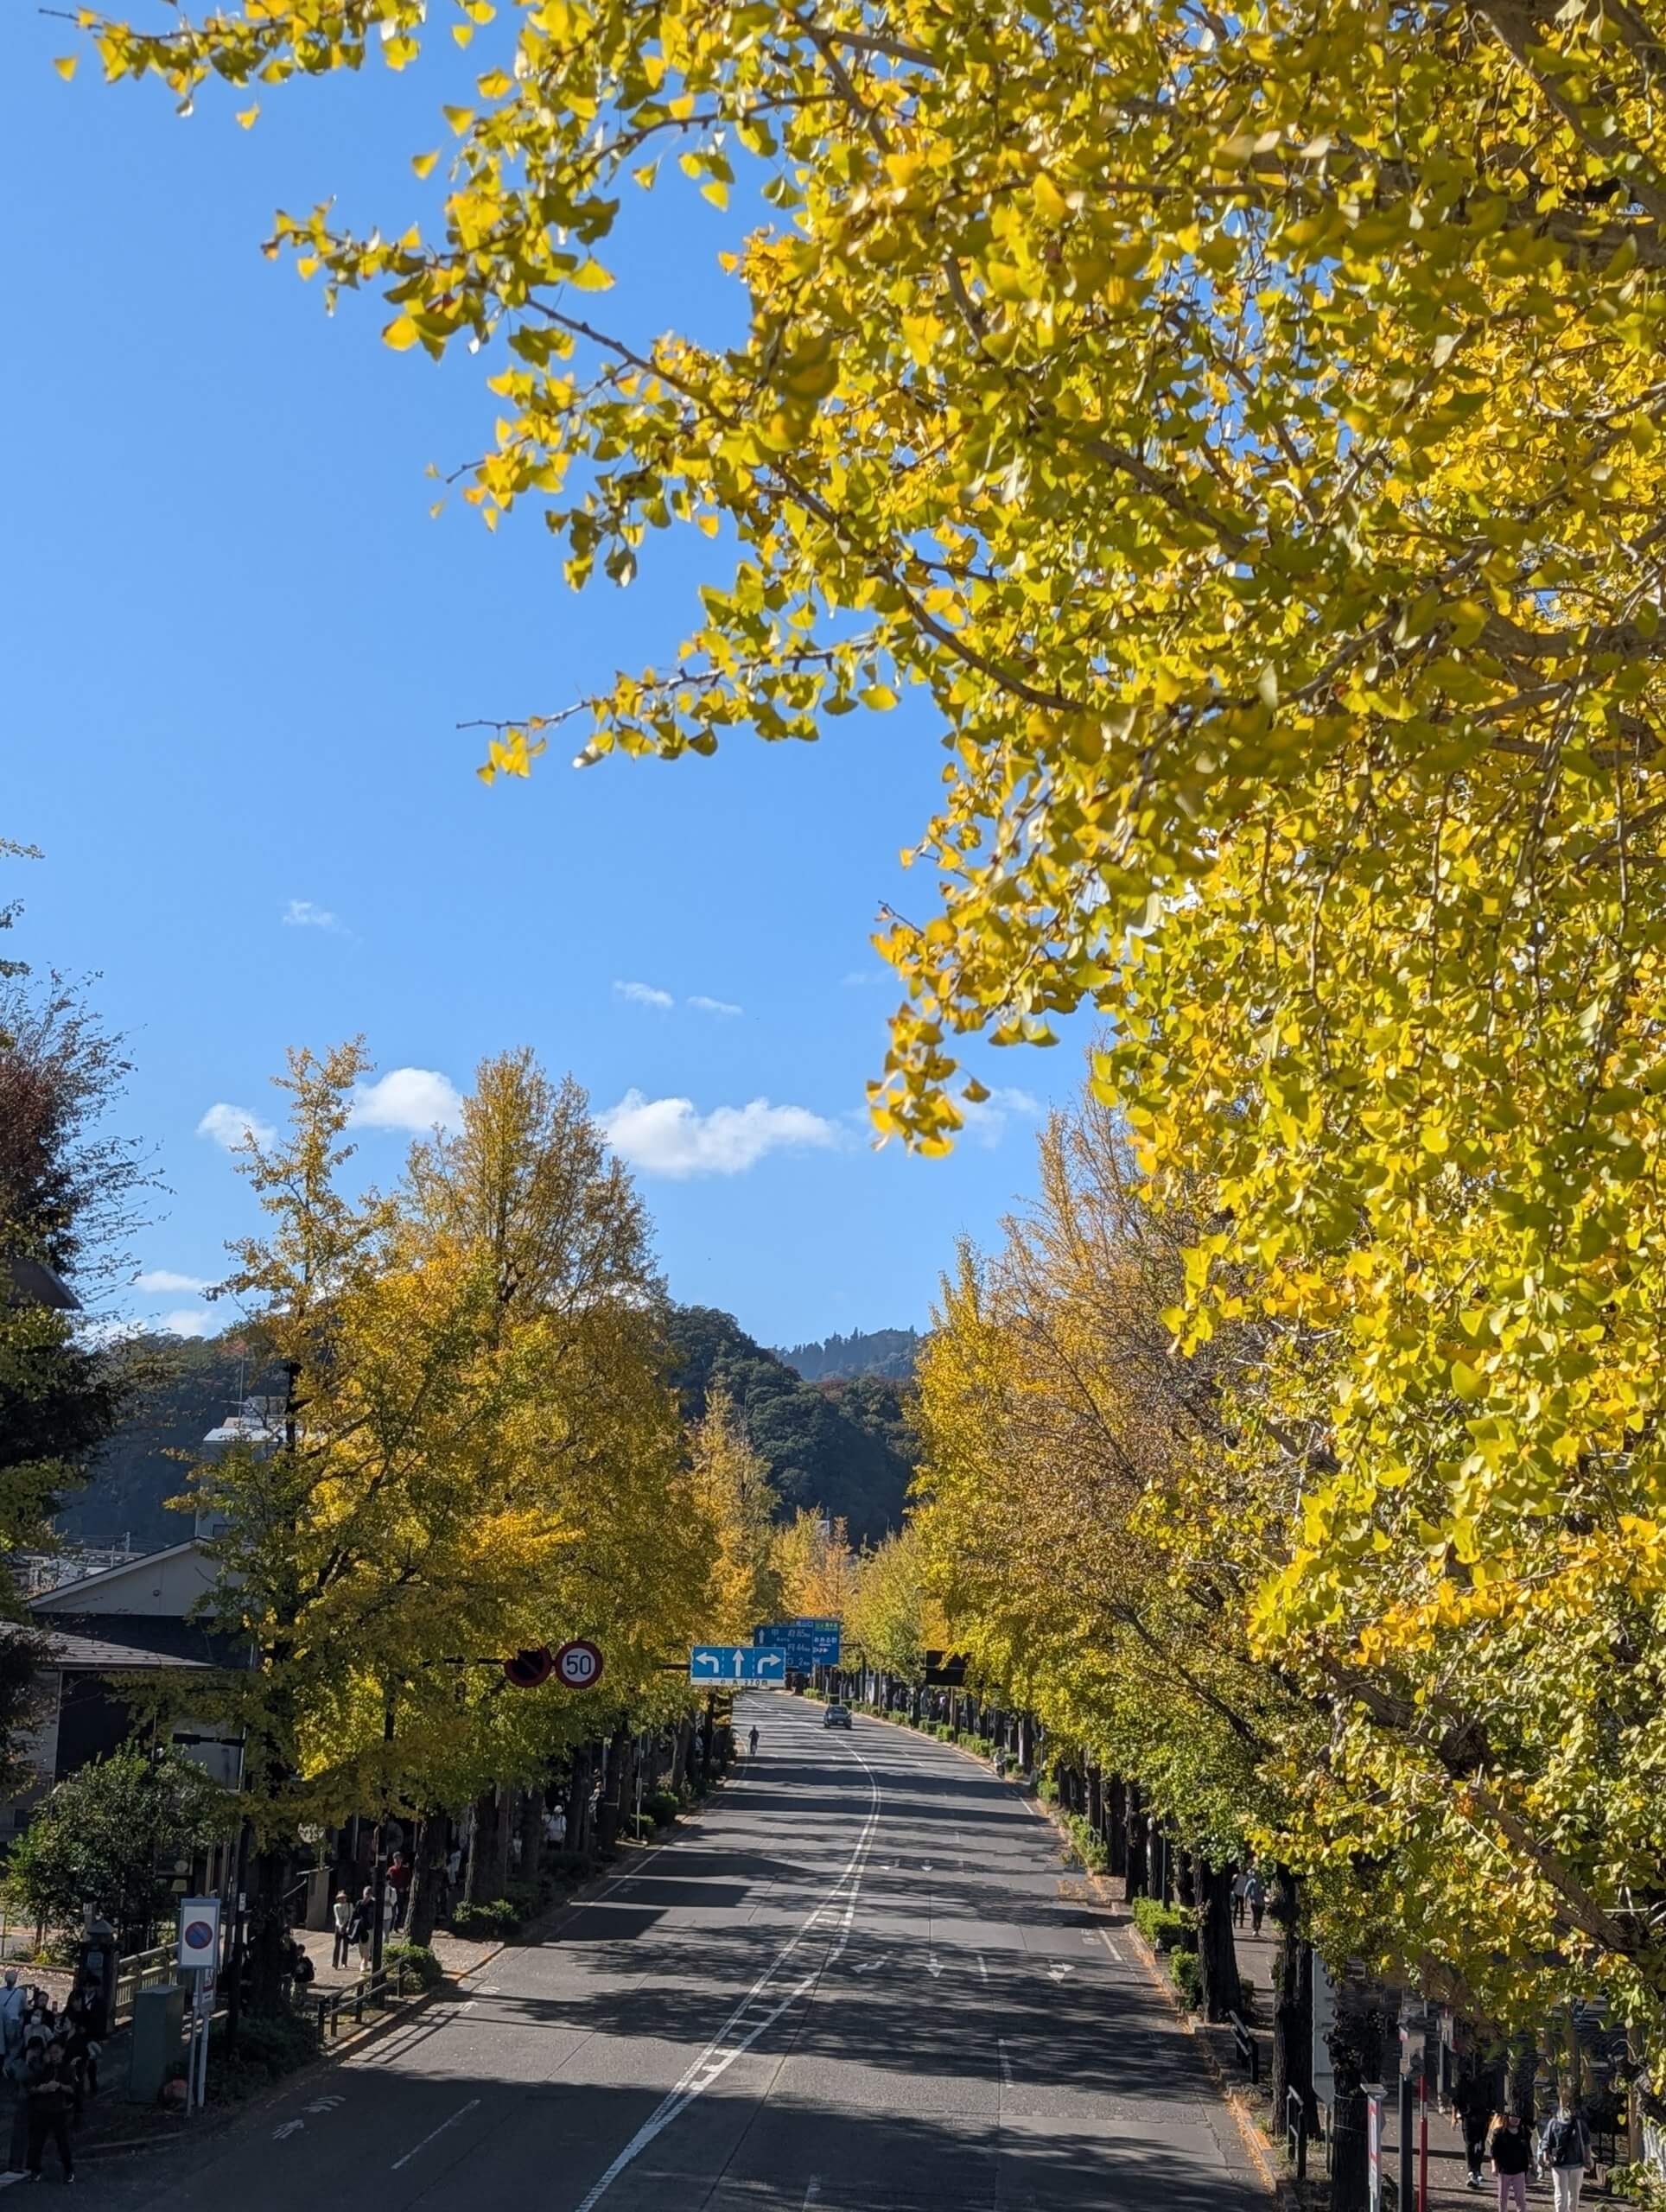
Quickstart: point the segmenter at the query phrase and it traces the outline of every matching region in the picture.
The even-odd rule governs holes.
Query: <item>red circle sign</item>
[[[555,1656],[554,1667],[561,1681],[569,1688],[579,1689],[595,1687],[601,1680],[604,1666],[602,1655],[598,1647],[587,1640],[578,1639],[564,1643]]]
[[[511,1686],[525,1689],[536,1688],[549,1679],[556,1663],[547,1646],[521,1650],[503,1662],[504,1674]]]

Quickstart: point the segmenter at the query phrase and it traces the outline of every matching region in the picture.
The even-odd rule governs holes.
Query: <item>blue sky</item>
[[[11,309],[0,382],[9,437],[0,575],[0,833],[41,847],[45,860],[4,872],[27,910],[11,948],[38,964],[99,974],[94,997],[135,1058],[125,1119],[155,1144],[169,1192],[142,1243],[135,1312],[204,1325],[192,1284],[219,1272],[223,1241],[248,1225],[249,1202],[213,1130],[275,1115],[269,1078],[288,1046],[364,1033],[387,1084],[367,1102],[362,1153],[372,1176],[394,1174],[410,1122],[444,1109],[480,1056],[521,1042],[579,1077],[639,1173],[674,1295],[727,1307],[765,1342],[923,1320],[957,1234],[984,1236],[1031,1183],[1034,1116],[1078,1080],[1080,1027],[1053,1052],[982,1056],[999,1106],[947,1163],[871,1150],[861,1107],[895,993],[868,943],[877,903],[925,908],[931,887],[897,861],[931,811],[943,756],[918,711],[843,719],[819,746],[769,748],[739,736],[714,760],[568,770],[555,749],[529,785],[481,786],[470,716],[525,714],[669,653],[722,552],[688,534],[651,543],[635,585],[567,594],[550,539],[530,509],[491,536],[460,506],[431,521],[429,461],[452,467],[490,435],[489,362],[393,355],[378,343],[381,302],[348,301],[331,321],[315,292],[258,252],[273,213],[334,195],[362,227],[428,216],[442,174],[419,186],[408,158],[442,142],[438,102],[456,97],[461,58],[437,52],[410,72],[287,87],[245,133],[218,87],[183,121],[158,86],[104,88],[89,62],[67,86],[50,71],[70,27],[15,8],[0,26],[0,108],[13,175]],[[720,332],[734,307],[715,260],[726,226],[688,189],[644,200],[614,251],[620,327]]]

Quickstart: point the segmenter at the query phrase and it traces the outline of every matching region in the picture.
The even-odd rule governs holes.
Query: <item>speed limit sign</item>
[[[592,1688],[600,1682],[603,1671],[603,1655],[594,1643],[581,1639],[567,1642],[556,1654],[555,1667],[557,1676],[564,1686],[575,1689]]]

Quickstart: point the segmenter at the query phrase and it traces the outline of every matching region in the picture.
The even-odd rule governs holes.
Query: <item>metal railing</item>
[[[1248,2071],[1252,2084],[1258,2086],[1260,2078],[1260,2053],[1254,2035],[1237,2012],[1234,2012],[1228,2015],[1238,2057]]]
[[[343,2012],[350,2012],[354,2024],[362,2024],[366,2005],[385,2008],[403,2001],[407,1993],[407,1980],[414,1978],[402,1961],[391,1972],[385,1968],[373,1974],[360,1976],[354,1983],[325,1995],[305,1997],[296,2009],[313,2013],[321,2049],[340,2034]]]
[[[1307,2178],[1308,2133],[1304,2098],[1299,2089],[1287,2089],[1285,2120],[1285,2135],[1286,2152],[1299,2182]]]
[[[176,1978],[176,1947],[172,1943],[165,1943],[118,1960],[111,2018],[111,2029],[131,2021],[136,1996],[142,1990],[171,1984]]]

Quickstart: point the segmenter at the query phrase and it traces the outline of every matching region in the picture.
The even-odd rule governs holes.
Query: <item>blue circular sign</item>
[[[184,1942],[192,1948],[201,1949],[209,1946],[214,1939],[213,1923],[206,1920],[195,1920],[187,1923],[184,1932]]]

